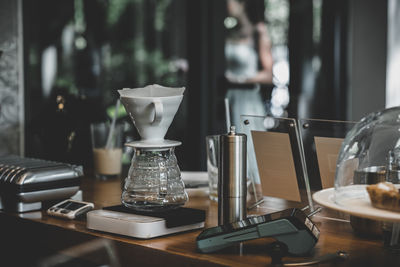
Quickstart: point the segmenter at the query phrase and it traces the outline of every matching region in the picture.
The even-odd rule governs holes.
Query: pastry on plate
[[[399,190],[393,184],[389,182],[382,182],[377,184],[367,186],[367,190],[369,194],[371,201],[372,205],[377,208],[395,211],[400,211],[400,194]]]

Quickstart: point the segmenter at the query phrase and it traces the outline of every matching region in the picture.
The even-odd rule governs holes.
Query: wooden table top
[[[41,245],[49,250],[53,250],[95,238],[102,238],[114,241],[120,263],[124,266],[139,265],[143,264],[159,266],[160,264],[184,266],[211,266],[215,265],[228,266],[266,266],[271,264],[271,258],[267,252],[267,245],[273,241],[269,239],[263,239],[244,243],[242,252],[225,251],[209,254],[197,253],[195,239],[202,230],[198,230],[146,240],[142,240],[124,236],[94,231],[87,229],[85,220],[65,220],[49,216],[43,211],[20,214],[0,213],[0,225],[9,225],[6,231],[4,226],[0,233],[8,245],[3,244],[0,251],[15,250],[14,246],[20,248],[24,244],[35,247],[35,239],[39,239]],[[319,241],[310,256],[302,258],[290,257],[284,257],[283,261],[296,261],[315,258],[328,253],[335,253],[340,250],[349,253],[349,259],[338,264],[345,266],[400,266],[400,251],[394,252],[384,246],[381,239],[365,238],[356,236],[349,222],[345,220],[338,220],[326,219],[323,213],[314,216],[313,220],[321,231]],[[120,180],[101,181],[88,177],[82,181],[83,200],[93,202],[97,208],[120,204],[121,188]],[[217,226],[217,203],[205,197],[192,197],[186,206],[188,207],[206,210],[206,228]],[[251,213],[262,214],[285,208],[285,204],[275,199],[268,199],[259,207],[254,209]],[[33,252],[37,257],[46,255],[45,253]],[[28,229],[29,234],[23,234],[23,230]],[[54,241],[45,241],[46,237]]]

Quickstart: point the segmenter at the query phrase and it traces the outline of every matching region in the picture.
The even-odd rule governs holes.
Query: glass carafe
[[[181,176],[176,157],[174,153],[174,147],[166,148],[158,150],[152,150],[135,147],[130,169],[127,177],[125,181],[124,187],[121,199],[123,204],[127,207],[135,210],[144,211],[162,211],[177,208],[185,204],[188,199]]]

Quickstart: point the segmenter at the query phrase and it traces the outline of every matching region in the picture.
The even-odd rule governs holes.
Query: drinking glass
[[[110,123],[106,122],[101,122],[99,123],[91,123],[91,129],[92,145],[93,153],[94,173],[96,177],[103,180],[113,178],[119,177],[121,170],[122,147],[123,131],[122,125],[116,124],[113,128]]]
[[[219,151],[219,135],[208,135],[210,136],[206,136],[207,156],[207,169],[209,181],[209,198],[214,201],[218,201],[218,173]]]

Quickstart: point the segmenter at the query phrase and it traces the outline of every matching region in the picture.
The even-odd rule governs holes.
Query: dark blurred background
[[[167,134],[168,139],[183,141],[183,145],[175,149],[181,170],[206,170],[205,136],[209,134],[220,134],[226,131],[224,99],[230,87],[242,87],[227,78],[226,44],[230,31],[235,29],[237,22],[228,13],[226,0],[204,0],[200,1],[180,0],[34,0],[21,0],[18,7],[22,14],[15,20],[23,22],[24,123],[22,144],[25,155],[92,166],[89,123],[110,119],[110,113],[118,97],[117,89],[141,87],[156,83],[166,86],[177,87],[186,86],[184,100]],[[275,80],[257,83],[267,114],[296,118],[313,118],[339,120],[358,120],[363,114],[385,107],[387,26],[388,2],[384,1],[338,0],[249,0],[256,7],[250,15],[266,25]],[[271,105],[272,91],[277,87],[283,87],[288,92],[289,102],[276,109]],[[128,140],[139,138],[129,119],[121,114],[118,121],[126,123],[125,133]]]

